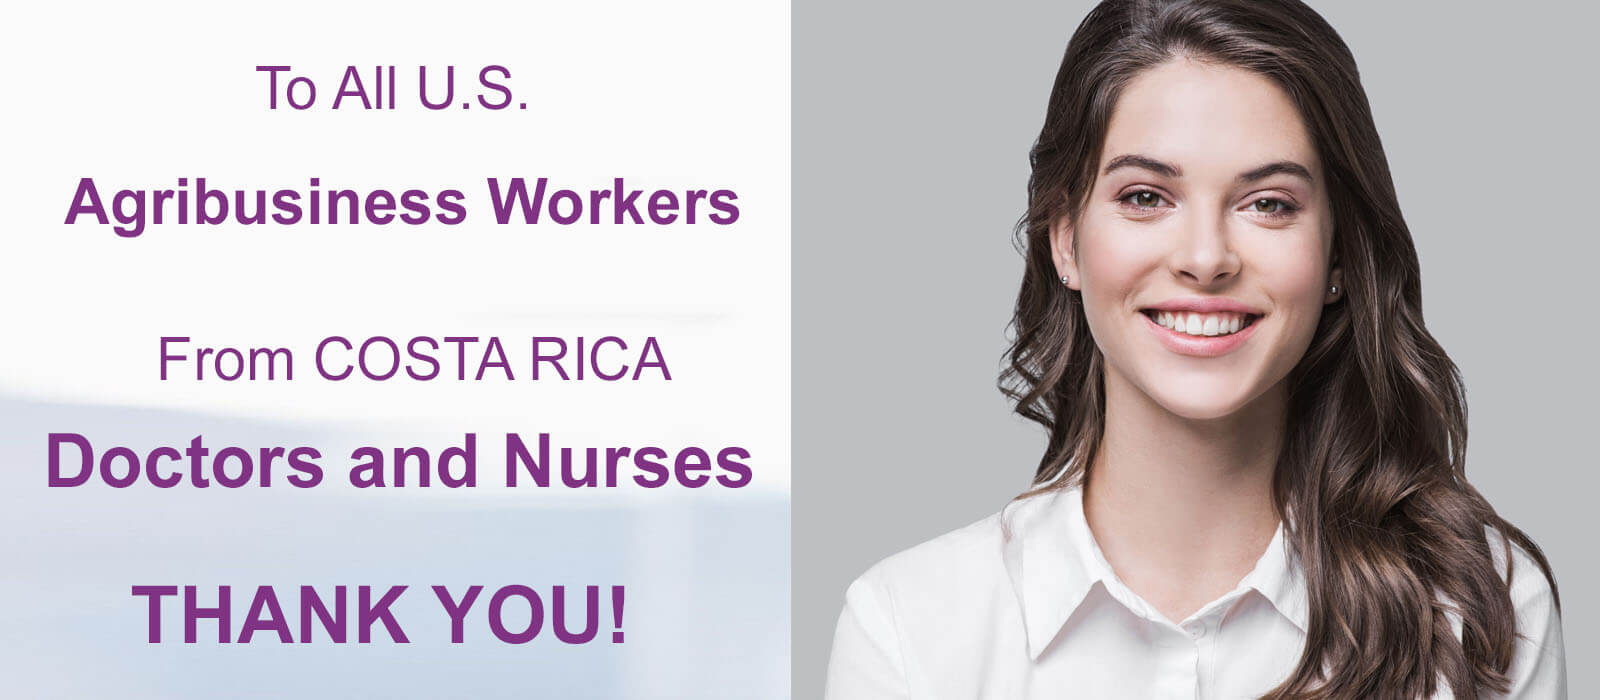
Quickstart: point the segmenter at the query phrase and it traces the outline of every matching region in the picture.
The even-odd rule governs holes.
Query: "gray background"
[[[1067,40],[1092,2],[1033,4],[863,3],[829,0],[794,4],[793,80],[794,278],[793,687],[797,698],[820,697],[832,635],[847,584],[876,560],[986,516],[1027,486],[1043,444],[1042,431],[1014,416],[994,385],[1022,261],[1011,245],[1011,228],[1025,206],[1026,153],[1042,122],[1046,99]],[[1461,3],[1314,3],[1355,52],[1421,261],[1427,325],[1463,370],[1470,401],[1469,477],[1499,511],[1545,547],[1561,585],[1571,697],[1600,697],[1600,684],[1584,660],[1600,658],[1600,609],[1589,592],[1600,589],[1593,539],[1596,525],[1593,397],[1600,389],[1592,356],[1600,323],[1583,296],[1597,267],[1595,94],[1593,78],[1594,6],[1575,2]]]

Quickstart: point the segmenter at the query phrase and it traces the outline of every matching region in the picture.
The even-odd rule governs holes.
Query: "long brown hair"
[[[1346,296],[1325,308],[1308,352],[1290,373],[1287,432],[1274,474],[1274,496],[1291,544],[1304,567],[1310,605],[1306,644],[1298,666],[1270,698],[1411,698],[1431,696],[1441,675],[1461,700],[1506,689],[1517,633],[1509,586],[1496,571],[1485,527],[1503,533],[1508,567],[1513,543],[1529,553],[1556,590],[1547,558],[1527,535],[1503,519],[1465,479],[1466,405],[1460,372],[1422,323],[1419,264],[1352,53],[1325,19],[1298,0],[1106,0],[1089,13],[1070,40],[1050,98],[1045,123],[1031,153],[1028,211],[1016,229],[1026,266],[1010,329],[1013,339],[999,383],[1019,414],[1046,426],[1049,442],[1025,497],[1079,483],[1098,450],[1105,425],[1104,360],[1091,336],[1080,298],[1057,279],[1048,238],[1051,223],[1064,215],[1075,219],[1090,191],[1113,106],[1125,85],[1142,70],[1183,55],[1251,70],[1272,79],[1293,100],[1319,151],[1335,224],[1333,257],[1341,263]],[[1455,637],[1445,613],[1453,606],[1462,619],[1462,637]]]

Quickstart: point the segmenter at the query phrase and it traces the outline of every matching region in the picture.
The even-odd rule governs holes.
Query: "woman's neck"
[[[1286,385],[1282,381],[1235,414],[1212,420],[1191,420],[1171,413],[1113,371],[1106,372],[1106,422],[1103,442],[1089,470],[1084,493],[1085,513],[1096,540],[1119,579],[1176,623],[1198,608],[1233,588],[1262,555],[1279,522],[1272,495],[1273,475],[1283,438],[1287,405]]]

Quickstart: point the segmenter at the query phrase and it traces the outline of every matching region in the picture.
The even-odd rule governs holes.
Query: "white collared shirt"
[[[1289,677],[1304,647],[1308,604],[1302,570],[1288,547],[1281,524],[1264,554],[1237,587],[1180,622],[1172,622],[1120,582],[1103,556],[1084,518],[1081,489],[1075,487],[1032,496],[980,521],[898,553],[875,564],[849,586],[835,634],[826,684],[825,700],[950,700],[1051,698],[1193,700],[1257,698]],[[1522,700],[1566,699],[1566,678],[1561,626],[1547,581],[1529,555],[1514,547],[1513,599],[1519,632],[1507,698]],[[1505,570],[1498,535],[1491,531],[1490,547],[1504,578]],[[1002,537],[1001,517],[1010,523],[1012,538]],[[1442,680],[1438,699],[1453,697]],[[1460,635],[1459,617],[1451,621]]]

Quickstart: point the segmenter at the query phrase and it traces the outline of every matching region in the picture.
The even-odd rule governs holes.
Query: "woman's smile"
[[[1215,357],[1231,352],[1239,347],[1253,334],[1256,322],[1265,315],[1259,308],[1229,298],[1209,296],[1188,296],[1176,298],[1140,309],[1140,313],[1147,321],[1146,325],[1169,351],[1184,355],[1199,357]]]
[[[1165,347],[1178,354],[1199,357],[1216,357],[1233,351],[1242,345],[1253,335],[1259,316],[1227,312],[1209,313],[1155,311],[1148,310],[1142,313],[1147,325]]]

